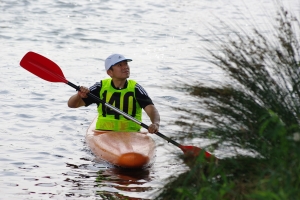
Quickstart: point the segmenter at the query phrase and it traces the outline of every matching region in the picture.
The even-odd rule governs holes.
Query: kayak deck
[[[95,130],[97,118],[95,118],[88,129],[86,135],[86,141],[91,150],[96,157],[108,162],[116,166],[127,168],[142,168],[146,167],[151,164],[155,154],[155,142],[151,137],[146,134],[139,132],[123,132],[105,131]]]

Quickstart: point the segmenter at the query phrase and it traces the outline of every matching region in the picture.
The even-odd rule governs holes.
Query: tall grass
[[[276,19],[277,23],[273,36],[263,34],[256,29],[253,36],[245,35],[235,32],[234,37],[230,37],[226,43],[211,42],[214,46],[221,50],[222,54],[209,50],[212,64],[222,69],[231,80],[231,84],[209,87],[202,85],[186,85],[183,89],[199,99],[199,105],[204,105],[208,112],[205,114],[187,109],[177,109],[189,115],[184,115],[177,123],[192,131],[201,130],[197,137],[215,139],[215,147],[222,146],[228,146],[246,150],[255,153],[256,156],[239,155],[221,160],[218,165],[211,163],[206,163],[200,155],[197,160],[190,164],[191,170],[183,174],[169,184],[157,199],[295,199],[300,198],[300,25],[299,20],[284,9],[280,8]],[[186,116],[196,120],[190,123]],[[203,128],[203,123],[209,124],[208,128]]]

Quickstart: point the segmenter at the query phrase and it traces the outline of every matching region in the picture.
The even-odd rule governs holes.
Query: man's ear
[[[112,70],[110,68],[108,71],[107,69],[107,73],[111,78],[112,74]]]

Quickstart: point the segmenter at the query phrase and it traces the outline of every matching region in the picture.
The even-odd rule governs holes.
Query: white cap
[[[132,61],[132,59],[125,58],[123,55],[119,54],[113,54],[109,56],[105,61],[105,67],[106,71],[110,69],[109,68],[118,63],[126,60],[127,61]]]

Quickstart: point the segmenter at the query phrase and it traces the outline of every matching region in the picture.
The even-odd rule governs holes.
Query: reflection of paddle
[[[80,87],[75,85],[67,80],[66,80],[62,71],[58,65],[52,61],[45,57],[36,53],[32,52],[28,52],[21,60],[20,65],[25,69],[39,77],[45,80],[52,82],[60,82],[65,83],[79,91]],[[183,151],[185,155],[190,156],[194,156],[194,157],[198,156],[202,149],[198,147],[192,146],[184,146],[178,143],[164,135],[158,132],[156,134],[174,145],[178,147]],[[143,128],[148,129],[147,125],[139,121],[126,113],[111,105],[105,102],[105,101],[90,93],[87,95],[92,98],[96,101],[103,104],[107,107],[111,109],[129,119],[143,127]],[[204,152],[207,159],[216,158],[208,152]]]

